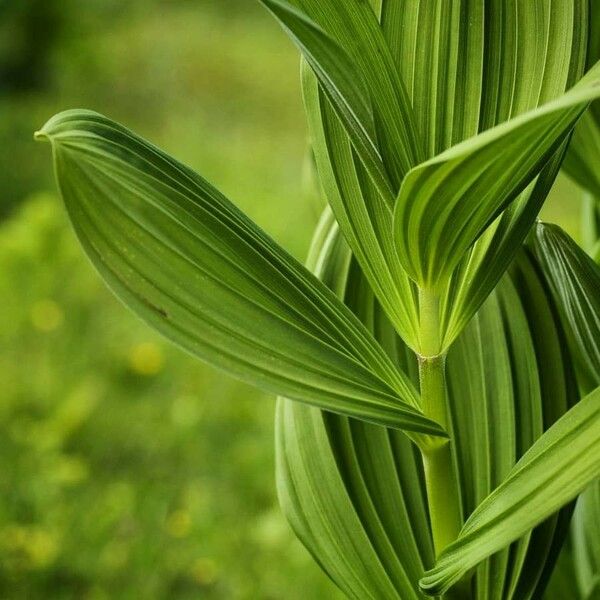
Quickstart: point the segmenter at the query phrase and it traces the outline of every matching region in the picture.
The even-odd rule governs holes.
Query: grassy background
[[[123,122],[201,172],[229,196],[294,255],[303,258],[320,207],[306,162],[306,134],[299,91],[297,55],[288,40],[256,2],[226,0],[164,1],[62,0],[24,0],[0,4],[0,298],[0,474],[0,598],[147,598],[288,599],[339,598],[336,591],[292,535],[277,506],[273,478],[273,400],[202,365],[162,341],[139,322],[106,291],[77,246],[54,190],[48,147],[33,144],[32,132],[57,110],[75,107],[93,108]],[[559,182],[546,214],[576,232],[578,193],[565,179]]]

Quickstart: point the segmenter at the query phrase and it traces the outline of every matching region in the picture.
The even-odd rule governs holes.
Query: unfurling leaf
[[[452,272],[468,250],[508,204],[528,186],[564,140],[590,102],[600,95],[600,62],[581,81],[561,97],[482,133],[457,145],[410,171],[402,184],[395,207],[394,224],[399,258],[409,275],[423,288],[438,289],[447,283]]]

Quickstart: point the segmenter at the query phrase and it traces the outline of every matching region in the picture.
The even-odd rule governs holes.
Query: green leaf
[[[464,140],[556,98],[577,81],[583,71],[588,23],[588,2],[580,0],[537,1],[507,5],[500,2],[443,2],[417,3],[404,0],[384,0],[382,10],[382,27],[412,101],[418,126],[427,144],[427,155],[431,157]],[[499,278],[509,265],[534,221],[553,182],[562,159],[562,146],[534,184],[513,201],[477,241],[454,271],[450,282],[441,295],[440,319],[443,324],[440,351],[450,346],[494,288]]]
[[[126,129],[94,112],[76,110],[64,112],[51,119],[36,136],[51,140],[58,183],[74,228],[87,254],[115,294],[139,316],[171,340],[202,359],[264,389],[331,410],[414,432],[443,435],[439,426],[422,415],[414,386],[391,362],[376,341],[344,305],[307,270],[288,255],[202,178]]]
[[[396,431],[331,414],[281,398],[278,403],[276,421],[277,477],[280,502],[287,517],[299,537],[325,571],[350,598],[421,598],[416,582],[426,566],[434,561],[427,517],[427,508],[420,455],[405,436]],[[315,235],[308,265],[357,312],[366,325],[386,347],[396,362],[406,368],[412,363],[416,375],[415,356],[407,355],[377,303],[356,262],[351,256],[330,213],[326,213]]]
[[[591,387],[600,386],[600,267],[563,231],[558,226],[540,223],[536,227],[530,243],[537,255],[548,283],[553,292],[565,323],[565,328],[569,333],[573,352],[577,359],[579,368]]]
[[[397,67],[411,97],[418,128],[425,145],[427,158],[437,155],[453,145],[478,133],[480,125],[481,100],[485,78],[482,77],[485,53],[483,48],[486,29],[484,22],[484,2],[408,2],[404,0],[384,0],[381,13],[381,26],[395,60]],[[497,86],[496,95],[501,90],[505,86]]]
[[[518,441],[517,457],[520,458],[533,443],[580,399],[572,359],[565,342],[565,334],[557,317],[556,305],[546,285],[535,256],[524,248],[517,256],[510,267],[508,275],[523,308],[523,315],[531,336],[536,358],[537,369],[532,369],[530,364],[524,364],[515,350],[526,341],[526,331],[513,316],[516,303],[508,292],[503,295],[503,312],[510,332],[509,343],[518,389],[522,390],[516,397],[527,396],[525,390],[535,388],[539,380],[542,431],[539,430],[539,410],[535,401],[529,407],[526,402],[518,408],[515,419]],[[525,536],[528,540],[526,547],[522,540],[511,546],[512,577],[507,588],[518,598],[539,598],[546,586],[568,532],[573,506],[569,504],[546,520]]]
[[[416,348],[418,344],[418,312],[416,302],[416,289],[398,262],[394,246],[391,210],[378,192],[354,151],[350,140],[325,95],[318,86],[316,78],[308,68],[303,68],[303,93],[312,134],[312,141],[320,177],[330,204],[343,232],[371,285],[380,303],[396,329],[411,347]]]
[[[527,3],[507,5],[501,2],[441,2],[419,3],[402,0],[384,0],[382,10],[382,27],[411,98],[420,129],[428,144],[427,152],[430,157],[474,135],[554,99],[575,83],[583,73],[589,17],[587,0],[537,0]],[[494,222],[467,253],[453,273],[450,283],[443,292],[440,304],[442,328],[441,349],[448,348],[492,291],[514,256],[533,223],[552,185],[562,159],[562,146],[537,180],[505,209],[501,217]]]
[[[467,251],[498,216],[532,181],[564,140],[592,99],[600,96],[600,62],[579,83],[561,97],[480,134],[453,147],[410,171],[403,182],[394,210],[395,236],[399,258],[408,274],[423,288],[438,290],[447,284],[452,273]]]
[[[590,597],[596,586],[596,593],[600,593],[600,479],[587,488],[584,493],[579,497],[573,520],[573,546],[574,566],[579,588],[584,598]]]
[[[415,3],[402,0],[384,0],[381,7],[381,29],[396,69],[412,104],[418,131],[428,157],[486,129],[556,98],[579,78],[583,68],[587,17],[587,0],[559,0],[549,10],[547,0],[537,0],[514,11],[504,9],[500,4],[462,3]],[[419,313],[415,287],[399,265],[392,235],[392,219],[389,200],[365,173],[367,169],[326,94],[311,77],[304,76],[304,94],[318,169],[325,192],[343,232],[385,311],[401,336],[416,351],[420,351]],[[557,173],[562,157],[559,152],[535,183],[516,199],[462,260],[440,302],[443,349],[449,346],[493,289],[532,225]],[[354,30],[348,26],[338,28],[354,38]],[[354,48],[367,55],[360,42],[355,40]],[[367,3],[336,3],[345,7]],[[368,89],[380,89],[372,84]]]
[[[529,256],[521,251],[514,265],[453,345],[448,353],[447,370],[451,432],[459,473],[459,487],[461,491],[464,516],[468,515],[501,483],[515,463],[552,423],[561,416],[576,399],[572,369],[563,349],[563,338],[555,320],[553,303]],[[562,523],[553,517],[511,546],[489,558],[478,566],[472,585],[477,594],[487,594],[491,597],[530,597],[525,590],[534,591],[543,584],[543,574],[553,559],[551,551],[557,537],[561,544],[564,537],[556,528]]]
[[[423,157],[407,92],[395,68],[391,54],[383,36],[374,12],[367,2],[340,2],[336,0],[260,0],[280,22],[300,49],[304,57],[313,70],[328,98],[345,127],[356,150],[379,191],[390,206],[404,174]]]
[[[503,483],[479,505],[466,522],[457,540],[440,555],[434,568],[428,572],[421,581],[421,588],[433,596],[444,593],[478,563],[520,537],[578,495],[586,486],[600,475],[600,386],[578,403],[539,438],[512,470]]]
[[[305,55],[307,60],[318,77],[345,124],[353,142],[374,180],[385,195],[391,197],[393,193],[386,171],[377,146],[370,98],[364,82],[356,78],[350,56],[331,38],[320,28],[303,14],[284,3],[272,0],[265,0],[265,3],[290,33]]]
[[[522,4],[495,2],[415,2],[404,0],[384,0],[381,12],[382,29],[412,103],[419,132],[425,141],[427,158],[431,158],[458,143],[555,98],[576,82],[582,74],[588,21],[588,2],[579,0],[536,0]]]
[[[594,102],[576,127],[563,166],[564,171],[583,188],[590,192],[600,203],[600,102]],[[591,68],[596,61],[600,60],[600,2],[594,0],[590,2],[589,33],[587,55],[587,68]]]
[[[420,598],[417,583],[425,568],[432,567],[433,559],[421,460],[404,436],[395,431],[355,421],[280,399],[277,412],[277,442],[278,488],[281,504],[296,533],[325,571],[350,598]],[[526,450],[574,401],[573,379],[555,318],[553,305],[528,257],[520,255],[519,268],[511,271],[449,351],[447,363],[450,419],[464,513],[468,514],[499,484]],[[416,357],[397,336],[341,238],[331,215],[326,214],[316,234],[308,264],[352,308],[400,368],[416,377]],[[475,597],[500,597],[501,593],[526,598],[526,590],[542,588],[544,572],[553,565],[553,546],[565,539],[558,520],[554,517],[481,565],[471,583]]]

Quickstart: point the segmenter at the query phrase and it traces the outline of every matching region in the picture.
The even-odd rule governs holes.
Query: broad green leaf
[[[404,0],[386,0],[388,10],[400,24],[384,26],[392,47],[403,47],[396,60],[409,90],[413,89],[413,101],[419,122],[427,122],[436,133],[427,135],[429,140],[454,144],[554,99],[575,83],[582,74],[587,39],[588,3],[584,0],[535,0],[525,3],[482,2],[414,3]],[[556,153],[537,179],[510,204],[467,253],[455,270],[440,302],[442,329],[441,348],[449,347],[490,293],[510,263],[533,223],[552,185],[562,159],[564,145]],[[448,73],[448,85],[442,78],[440,101],[430,108],[428,98],[439,96],[438,83],[441,73]],[[431,117],[422,118],[418,106],[431,111]],[[430,65],[429,69],[420,69],[422,64]]]
[[[460,2],[413,2],[409,0],[384,0],[382,10],[382,26],[412,100],[416,118],[428,143],[427,154],[432,156],[463,140],[554,99],[575,83],[583,72],[588,23],[588,2],[584,0],[534,0],[524,3],[464,1]],[[562,156],[562,147],[536,181],[504,210],[503,214],[477,241],[453,273],[451,281],[442,294],[440,305],[443,338],[442,347],[447,348],[469,321],[493,289],[514,256],[534,221],[559,169]]]
[[[587,2],[579,0],[533,0],[522,4],[491,1],[470,0],[439,2],[414,2],[410,0],[383,0],[381,15],[382,28],[412,102],[419,131],[425,141],[428,159],[466,139],[553,99],[564,92],[581,76],[585,54],[587,19]]]
[[[428,527],[426,502],[420,455],[405,437],[395,431],[324,412],[280,398],[277,410],[277,474],[280,502],[295,531],[317,561],[348,597],[357,599],[372,598],[421,598],[417,582],[425,567],[433,562],[433,551]],[[416,358],[405,353],[393,329],[378,306],[371,291],[342,238],[331,214],[326,214],[315,235],[308,265],[351,306],[399,364],[407,368]]]
[[[548,429],[573,406],[580,398],[571,356],[565,343],[565,334],[560,322],[556,317],[556,306],[540,272],[539,264],[532,253],[523,249],[513,262],[509,270],[509,275],[523,309],[524,316],[535,351],[537,366],[537,379],[533,368],[518,359],[513,364],[520,389],[532,389],[539,380],[543,430]],[[573,506],[569,504],[548,518],[527,535],[528,541],[526,552],[522,541],[512,546],[511,554],[512,576],[507,582],[506,589],[517,598],[538,598],[547,585],[568,532]],[[519,439],[517,457],[521,457],[542,432],[536,429],[536,407],[534,403],[520,408],[515,421]],[[516,304],[508,293],[503,298],[503,311],[510,331],[509,346],[516,349],[525,342],[526,330],[513,316]],[[533,419],[526,412],[531,410]],[[518,355],[513,349],[511,355]]]
[[[381,25],[401,76],[411,97],[419,132],[423,138],[428,158],[440,153],[451,146],[478,133],[484,80],[483,74],[485,51],[484,6],[482,2],[412,2],[408,0],[384,0],[381,12]],[[496,94],[502,86],[498,86]]]
[[[87,254],[116,295],[137,314],[171,340],[202,359],[259,387],[332,410],[420,433],[443,434],[438,425],[422,415],[414,386],[393,364],[365,328],[325,286],[286,253],[202,178],[126,129],[94,112],[76,110],[58,114],[37,135],[51,140],[58,183],[74,228]]]
[[[531,243],[538,257],[545,276],[555,296],[557,304],[565,320],[565,328],[569,333],[572,347],[582,373],[592,388],[600,384],[600,267],[565,233],[557,226],[540,223],[535,228]]]
[[[528,256],[521,252],[514,266],[450,349],[447,362],[451,431],[459,471],[464,515],[468,515],[499,485],[515,463],[542,433],[575,402],[573,374],[568,358],[564,356],[561,333],[555,323],[554,308]],[[512,597],[527,598],[544,584],[543,573],[552,562],[551,550],[559,533],[556,529],[564,519],[562,515],[546,522],[511,546],[480,564],[472,581],[475,597],[503,598]]]
[[[403,181],[394,210],[395,236],[399,258],[408,274],[423,288],[439,290],[447,284],[452,273],[467,251],[498,216],[533,180],[567,136],[591,100],[600,96],[600,62],[579,83],[561,97],[482,133],[453,147],[423,164],[411,170]]]
[[[589,484],[600,476],[600,386],[574,406],[534,443],[500,486],[481,503],[466,522],[457,540],[440,555],[435,566],[421,581],[421,588],[433,596],[444,593],[482,560],[503,548],[541,522],[574,498]]]

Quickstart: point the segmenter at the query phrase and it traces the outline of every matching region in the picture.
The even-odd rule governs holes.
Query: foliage
[[[513,15],[498,3],[456,2],[420,7],[390,0],[375,4],[329,0],[262,0],[302,51],[304,96],[318,171],[328,201],[305,269],[204,179],[116,122],[91,111],[73,110],[55,115],[35,136],[51,143],[57,181],[75,232],[93,264],[119,298],[169,339],[206,361],[265,390],[282,394],[277,414],[278,486],[281,503],[298,536],[337,585],[352,598],[486,597],[529,598],[542,596],[565,538],[574,499],[600,476],[600,394],[596,378],[600,270],[563,232],[534,222],[560,167],[573,128],[600,93],[600,63],[586,64],[588,23],[594,16],[585,0],[535,1]],[[594,593],[594,574],[588,569],[578,580],[582,594]]]

